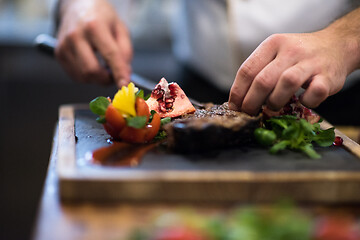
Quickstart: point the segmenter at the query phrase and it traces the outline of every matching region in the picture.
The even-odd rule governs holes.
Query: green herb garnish
[[[135,94],[135,98],[138,97],[142,98],[143,100],[144,98],[144,92],[141,88],[141,90],[138,90]]]
[[[100,116],[96,118],[96,122],[101,123],[99,124],[103,124],[106,123],[106,119],[105,116]]]
[[[145,116],[137,116],[133,117],[130,117],[126,118],[126,120],[127,126],[139,129],[143,128],[147,123],[147,117]]]
[[[295,116],[289,115],[281,115],[283,116],[274,117],[266,121],[263,127],[256,129],[254,133],[255,137],[259,143],[265,146],[272,146],[269,152],[274,154],[286,148],[303,152],[311,158],[318,158],[322,157],[314,150],[312,143],[313,142],[322,147],[327,147],[331,145],[335,138],[334,127],[326,130],[322,130],[319,123],[311,124],[304,119],[299,119]]]
[[[166,138],[167,136],[167,134],[165,130],[160,130],[157,135],[156,135],[154,139],[157,140],[162,140]]]
[[[166,124],[171,122],[171,118],[169,117],[164,117],[166,118],[162,118],[161,121],[161,126],[162,126]]]
[[[155,110],[151,110],[150,112],[149,123],[151,123],[154,115],[156,112]]]
[[[108,106],[110,103],[108,99],[105,97],[101,96],[96,98],[89,103],[89,107],[92,112],[97,115],[101,115],[99,116],[105,115],[106,110]]]
[[[147,100],[151,97],[151,93],[148,93],[148,94],[144,96],[144,100],[146,101]]]
[[[151,95],[151,93],[150,93],[146,95],[145,95],[143,90],[141,89],[139,90],[135,93],[135,97],[139,97],[145,100],[145,101],[149,99]]]

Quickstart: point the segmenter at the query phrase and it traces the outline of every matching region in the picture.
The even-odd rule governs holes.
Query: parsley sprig
[[[254,133],[255,137],[259,143],[265,146],[271,146],[270,153],[274,154],[286,148],[303,152],[304,153],[311,158],[316,159],[322,157],[313,149],[313,142],[322,147],[330,146],[333,142],[335,137],[334,128],[330,128],[326,130],[322,130],[319,123],[312,124],[303,119],[299,119],[295,116],[289,115],[281,115],[283,116],[273,117],[265,122],[263,128],[256,129]]]

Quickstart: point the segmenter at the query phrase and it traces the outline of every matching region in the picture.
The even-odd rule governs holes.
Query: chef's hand
[[[130,82],[132,51],[132,47],[128,31],[124,24],[120,20],[112,6],[105,0],[62,0],[60,7],[60,24],[58,34],[58,44],[55,53],[56,57],[67,73],[75,79],[81,82],[92,82],[106,84],[115,81],[118,87],[126,85]],[[101,56],[111,71],[112,75],[109,72],[98,60],[97,53]]]
[[[230,92],[229,101],[229,105],[231,109],[245,112],[251,115],[256,115],[260,110],[264,103],[272,110],[276,111],[281,109],[289,100],[294,93],[302,87],[306,90],[300,97],[300,101],[306,106],[312,108],[316,107],[329,96],[338,92],[343,86],[347,75],[356,69],[359,63],[359,38],[347,35],[346,28],[344,29],[338,24],[317,32],[301,34],[276,34],[271,36],[261,43],[258,47],[241,66],[238,71]],[[354,32],[358,32],[358,26],[354,26]]]

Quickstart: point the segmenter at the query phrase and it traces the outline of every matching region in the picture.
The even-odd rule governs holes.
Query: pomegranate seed
[[[160,111],[163,112],[167,112],[167,111],[166,107],[164,103],[158,105],[160,106]]]
[[[167,109],[171,109],[173,105],[173,103],[166,103],[165,105]]]
[[[177,96],[177,90],[176,86],[172,83],[168,84],[164,78],[164,82],[163,79],[162,79],[152,92],[152,97],[156,99],[159,105],[159,110],[164,113],[172,111],[175,100]]]
[[[298,113],[303,114],[303,109],[300,107],[296,106],[295,108],[294,106],[294,111]]]
[[[177,91],[173,84],[170,83],[168,86],[170,91],[170,95],[175,98],[176,98],[177,94]]]
[[[333,144],[335,146],[342,146],[343,144],[343,139],[341,137],[337,136],[336,136],[334,141]]]
[[[305,107],[304,108],[304,115],[305,117],[313,115],[312,111],[310,111],[312,110]]]
[[[172,103],[176,100],[175,99],[171,97],[172,98],[168,98],[164,101],[167,103]]]
[[[157,86],[152,92],[152,97],[156,99],[160,99],[163,98],[164,92],[163,88],[162,90],[160,86]]]
[[[283,108],[283,114],[285,115],[289,114],[287,115],[291,115],[293,112],[293,110],[291,106],[289,105],[285,105]]]

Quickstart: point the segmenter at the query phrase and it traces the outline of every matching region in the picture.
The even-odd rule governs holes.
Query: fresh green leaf
[[[320,124],[319,123],[315,123],[311,126],[313,127],[313,131],[316,133],[320,131],[321,129]]]
[[[289,139],[287,140],[293,139],[297,139],[299,137],[300,131],[299,126],[297,125],[290,125],[290,126],[283,130],[282,134],[282,138],[285,139]]]
[[[272,127],[278,126],[279,127],[283,129],[286,129],[288,126],[288,122],[284,119],[282,119],[275,117],[268,120],[268,122],[270,122]]]
[[[161,121],[161,126],[171,122],[171,118],[169,117],[164,117],[166,118],[162,118]]]
[[[143,99],[144,99],[144,91],[141,89],[139,90],[135,93],[135,97],[139,97]]]
[[[105,97],[101,96],[96,98],[89,103],[89,107],[91,111],[95,114],[100,115],[105,115],[106,110],[110,103],[108,99]]]
[[[279,116],[273,117],[266,121],[275,124],[282,127],[283,128],[285,128],[293,122],[297,120],[297,117],[292,115],[281,115],[283,116]]]
[[[140,90],[136,92],[135,96],[138,97],[139,97],[145,100],[145,101],[149,99],[151,95],[151,93],[149,93],[145,95],[144,91],[141,89]]]
[[[281,141],[274,145],[270,148],[270,153],[274,154],[281,150],[285,149],[286,147],[290,145],[290,141],[286,140],[282,140],[284,141]]]
[[[254,134],[260,135],[260,132],[273,131],[276,135],[276,139],[270,145],[274,144],[270,149],[270,153],[276,153],[283,149],[288,148],[293,150],[297,150],[301,151],[307,155],[312,158],[319,158],[320,156],[314,149],[311,142],[316,142],[320,146],[325,147],[330,146],[333,142],[335,138],[334,129],[321,130],[319,122],[312,124],[304,119],[299,119],[294,115],[281,115],[267,120],[263,127],[265,130],[255,130]]]
[[[297,121],[298,119],[296,115],[284,115],[277,117],[281,119],[282,119],[286,121]]]
[[[155,110],[151,110],[150,112],[149,123],[151,123],[154,115],[156,112]]]
[[[162,140],[166,138],[167,136],[167,135],[166,131],[162,130],[163,131],[159,131],[158,134],[153,138],[156,140]]]
[[[146,125],[147,121],[147,117],[145,116],[136,116],[134,117],[130,117],[126,118],[127,126],[128,126],[139,129],[143,128]]]
[[[331,146],[334,141],[335,137],[335,135],[334,128],[331,128],[326,130],[322,130],[314,137],[314,141],[320,146],[325,147]]]
[[[106,119],[105,116],[100,116],[96,118],[96,120],[97,122],[102,124],[106,123]]]
[[[149,99],[151,95],[151,93],[150,93],[146,95],[145,94],[144,99],[145,101]]]
[[[314,137],[315,133],[313,130],[314,126],[310,123],[304,119],[301,119],[299,120],[300,126],[302,129],[304,133],[304,134],[309,135],[313,135]]]
[[[309,156],[310,158],[317,159],[322,157],[313,149],[313,148],[312,144],[306,144],[305,146],[301,146],[299,149]]]

